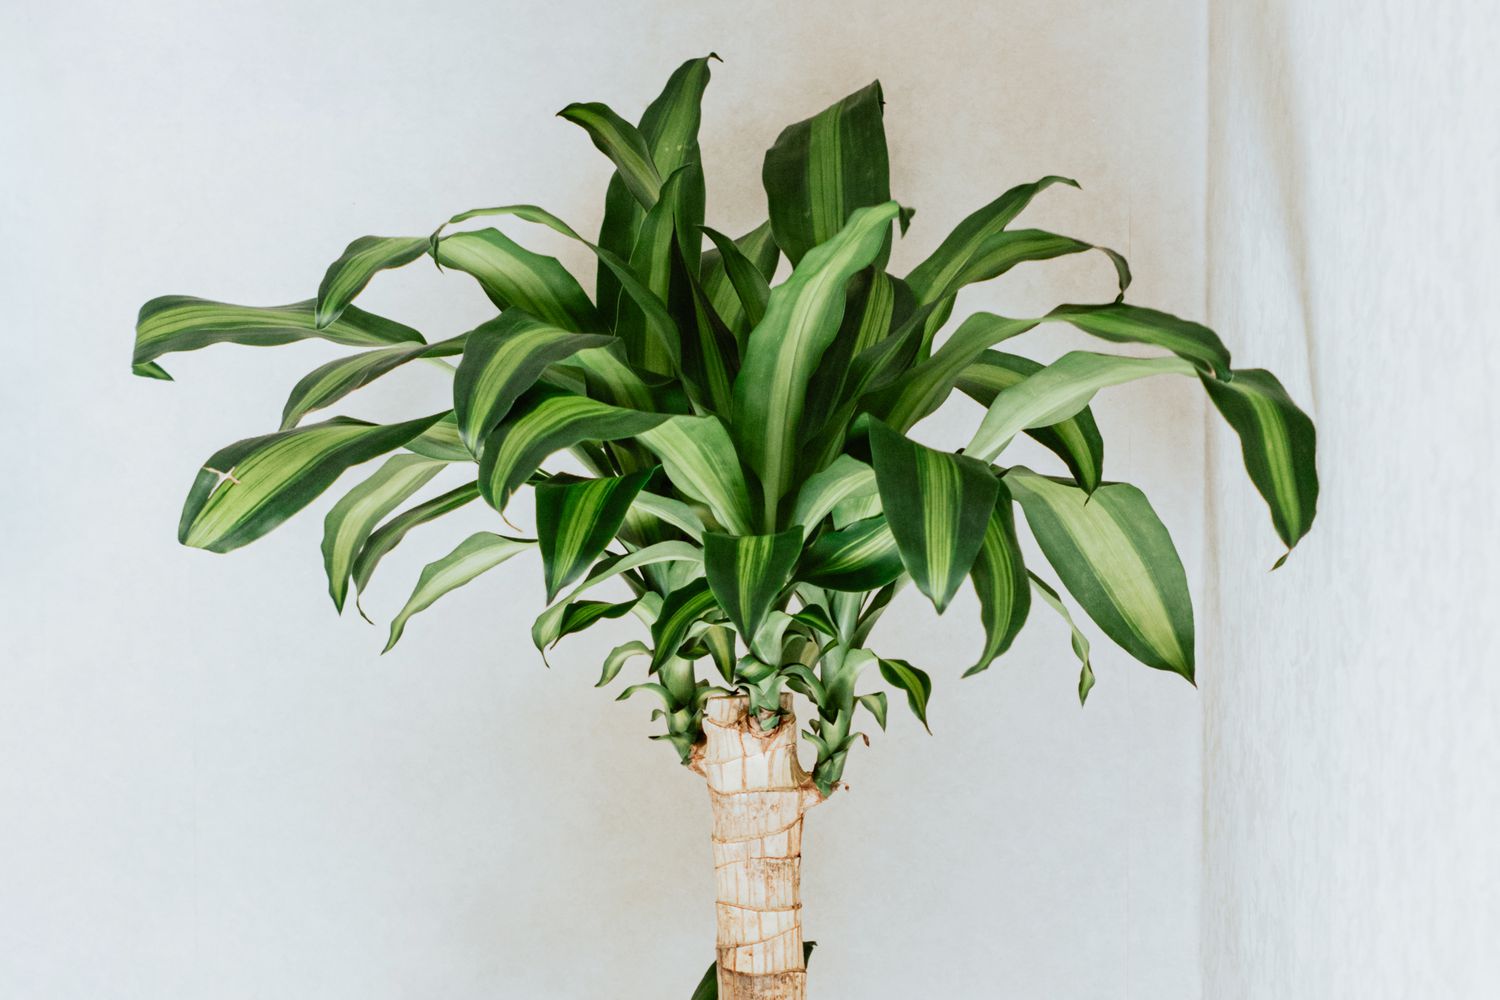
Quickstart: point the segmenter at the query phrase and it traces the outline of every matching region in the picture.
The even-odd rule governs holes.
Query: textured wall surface
[[[1296,398],[1312,403],[1319,430],[1323,489],[1319,523],[1281,571],[1264,573],[1278,554],[1259,501],[1245,484],[1231,435],[1211,434],[1213,603],[1205,611],[1205,997],[1289,1000],[1495,997],[1500,986],[1500,780],[1500,688],[1492,642],[1500,604],[1500,534],[1495,519],[1499,428],[1493,396],[1500,360],[1496,337],[1500,150],[1494,102],[1500,84],[1492,54],[1500,17],[1489,3],[1216,0],[1212,5],[1209,242],[1211,319],[1246,365],[1265,365],[1285,375]]]
[[[330,611],[317,551],[327,499],[256,546],[222,558],[175,545],[177,511],[198,463],[225,442],[273,428],[287,388],[338,350],[310,344],[267,351],[225,347],[167,360],[175,385],[129,378],[126,365],[136,308],[150,296],[178,291],[263,305],[304,299],[352,236],[425,233],[455,210],[518,201],[542,203],[587,231],[597,227],[608,166],[579,131],[551,116],[569,101],[603,99],[633,118],[680,60],[717,49],[703,137],[714,224],[740,232],[764,217],[759,158],[780,127],[881,76],[898,194],[920,212],[895,258],[901,274],[967,213],[1008,187],[1052,172],[1078,177],[1084,191],[1055,190],[1026,215],[1028,222],[1118,247],[1136,265],[1138,300],[1194,316],[1203,310],[1204,11],[1201,0],[827,3],[202,2],[10,2],[0,6],[2,287],[9,354],[2,393],[0,595],[0,996],[20,998],[452,998],[686,997],[713,953],[708,794],[647,736],[649,707],[592,690],[600,657],[629,627],[564,645],[543,670],[526,631],[543,598],[536,564],[513,562],[417,617],[397,651],[378,658],[382,632]],[[908,600],[881,625],[885,649],[929,666],[937,680],[929,738],[896,702],[889,732],[852,756],[849,793],[808,820],[804,885],[816,997],[1196,997],[1201,810],[1200,697],[1186,684],[1097,645],[1098,688],[1080,711],[1066,629],[1041,607],[1004,666],[960,684],[982,638],[967,594],[942,618]],[[1202,409],[1194,386],[1181,381],[1116,391],[1098,405],[1111,474],[1147,488],[1201,582]],[[360,302],[446,337],[488,316],[473,284],[423,265],[380,277]],[[960,303],[1019,314],[1111,295],[1109,265],[1096,256],[1020,270]],[[422,565],[492,518],[473,516],[416,533],[382,566],[366,606],[381,621],[398,609]],[[439,372],[412,369],[352,397],[343,411],[378,419],[437,410],[445,392]],[[521,227],[512,232],[592,273],[580,251]],[[965,403],[931,421],[931,439],[978,417]],[[1043,360],[1072,343],[1052,330],[1035,340]]]

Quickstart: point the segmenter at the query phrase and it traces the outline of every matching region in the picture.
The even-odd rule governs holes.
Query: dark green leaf
[[[1010,491],[1002,483],[978,554],[970,571],[970,576],[981,606],[981,620],[985,629],[985,643],[979,660],[963,674],[969,676],[988,668],[992,661],[1008,649],[1023,625],[1030,609],[1030,590],[1015,527]]]
[[[704,563],[707,580],[717,601],[746,640],[754,637],[788,581],[802,551],[803,531],[799,525],[785,531],[771,535],[737,535],[709,532],[704,535]]]
[[[596,479],[581,479],[570,476],[557,476],[535,487],[537,532],[543,563],[547,602],[551,603],[562,588],[580,577],[613,539],[638,493],[655,470],[649,469],[619,477]]]
[[[329,267],[318,289],[315,323],[320,330],[332,324],[378,271],[404,266],[428,252],[429,242],[423,238],[364,236],[351,242],[340,257]]]
[[[931,680],[928,674],[905,660],[878,658],[880,672],[887,682],[905,692],[911,709],[927,730],[931,732],[927,717],[927,708],[932,688]]]

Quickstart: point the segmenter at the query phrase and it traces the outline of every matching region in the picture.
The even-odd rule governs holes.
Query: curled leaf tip
[[[712,51],[704,58],[712,60],[721,62],[725,62],[715,51]]]

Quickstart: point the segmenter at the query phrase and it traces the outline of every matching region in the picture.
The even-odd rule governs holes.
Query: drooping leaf
[[[640,656],[650,656],[652,650],[641,640],[633,640],[615,647],[606,657],[599,680],[595,687],[604,687],[617,677],[624,665],[629,659]]]
[[[691,627],[694,623],[716,612],[718,606],[707,579],[698,579],[667,595],[663,601],[661,611],[651,628],[654,650],[651,671],[655,672],[670,658],[674,656],[687,638]]]
[[[630,265],[619,253],[585,239],[559,217],[535,205],[518,204],[469,210],[449,219],[449,225],[480,216],[510,216],[548,228],[590,249],[600,261],[601,272],[612,275],[611,287],[616,295],[621,291],[647,316],[646,327],[675,367],[680,354],[674,322],[665,305],[635,274]],[[496,231],[487,230],[441,237],[441,226],[431,237],[434,255],[442,262],[440,247],[457,236],[482,236]],[[494,301],[505,309],[503,296],[484,285]],[[595,328],[565,322],[556,324],[569,329],[582,330]],[[590,323],[597,323],[597,313],[590,312]],[[544,262],[558,263],[552,258],[540,258]],[[568,273],[565,281],[577,284]],[[538,314],[542,318],[552,321],[548,315]],[[628,245],[623,252],[628,255],[631,249]]]
[[[1253,483],[1269,507],[1276,532],[1290,551],[1307,532],[1314,521],[1319,487],[1316,466],[1316,433],[1312,421],[1297,407],[1274,374],[1260,369],[1235,370],[1229,382],[1202,376],[1201,381],[1214,405],[1240,438],[1244,463]]]
[[[905,692],[910,708],[927,730],[931,732],[927,717],[927,708],[930,698],[932,687],[930,676],[924,671],[901,659],[878,658],[879,670],[888,683]]]
[[[1027,428],[1051,427],[1080,413],[1099,389],[1158,374],[1193,374],[1192,364],[1177,358],[1138,358],[1073,351],[999,393],[964,452],[982,461],[990,461],[1006,447],[1016,434]]]
[[[223,448],[208,459],[198,473],[186,499],[179,525],[179,540],[186,545],[220,553],[231,551],[263,536],[325,491],[345,470],[402,446],[437,420],[442,414],[391,425],[379,425],[342,417],[301,428],[243,440]]]
[[[1090,409],[1086,406],[1074,415],[1052,425],[1027,429],[1025,433],[1062,459],[1082,488],[1091,493],[1102,480],[1103,440]],[[986,408],[992,406],[999,395],[1042,369],[1043,365],[1030,359],[989,349],[961,373],[954,386]]]
[[[533,638],[539,649],[555,643],[561,636],[560,628],[569,606],[578,602],[582,594],[604,581],[621,576],[635,569],[665,562],[681,562],[702,566],[702,550],[688,542],[668,541],[658,543],[625,555],[614,556],[601,560],[585,578],[565,598],[543,612],[533,625]]]
[[[1041,550],[1085,611],[1111,639],[1142,663],[1155,668],[1173,671],[1194,680],[1194,630],[1192,608],[1185,573],[1171,538],[1142,492],[1124,482],[1102,485],[1091,496],[1075,486],[1060,483],[1019,466],[1009,470],[1003,479],[1020,503]]]
[[[847,225],[829,240],[807,253],[787,281],[772,291],[766,315],[750,334],[744,362],[734,387],[734,430],[744,453],[762,481],[765,524],[774,525],[780,499],[788,490],[796,461],[796,449],[808,383],[817,363],[837,333],[844,306],[844,286],[853,274],[870,263],[880,248],[898,208],[893,201],[856,211]]]
[[[411,454],[401,454],[389,458],[377,472],[354,488],[336,503],[325,518],[324,535],[321,548],[331,596],[336,608],[342,612],[356,556],[368,540],[376,525],[442,470],[446,463]]]
[[[1034,574],[1027,571],[1032,586],[1047,604],[1053,608],[1064,620],[1071,632],[1071,645],[1081,664],[1078,692],[1081,704],[1086,703],[1087,696],[1095,683],[1095,678],[1091,664],[1090,644],[1087,638],[1079,629],[1057,591]]]
[[[806,479],[799,490],[791,515],[791,523],[812,530],[841,502],[852,497],[872,495],[876,488],[874,472],[869,465],[847,455],[840,455],[828,467]]]
[[[1105,305],[1063,305],[1055,308],[1044,318],[1049,321],[1065,321],[1085,332],[1112,342],[1146,344],[1163,348],[1192,363],[1199,369],[1211,372],[1221,379],[1228,378],[1230,369],[1230,353],[1216,334],[1205,326],[1157,310],[1117,302]]]
[[[1000,488],[987,467],[973,458],[927,449],[877,421],[871,423],[870,444],[880,499],[905,566],[920,590],[930,598],[939,613],[943,612],[970,569],[982,543]]]
[[[770,535],[737,535],[709,532],[704,537],[704,561],[706,577],[719,606],[725,610],[742,637],[754,637],[788,581],[802,551],[803,531],[799,525],[785,531]]]
[[[462,542],[449,554],[425,566],[411,596],[391,623],[389,637],[383,652],[389,651],[399,640],[410,617],[432,605],[439,598],[534,545],[534,541],[511,538],[488,532],[478,532]]]
[[[319,287],[316,301],[315,324],[320,330],[333,323],[379,271],[403,266],[428,253],[429,245],[425,238],[364,236],[351,242],[340,257],[330,265]]]
[[[635,436],[661,423],[668,415],[627,410],[582,397],[559,395],[546,398],[523,413],[506,418],[486,439],[480,464],[480,487],[485,500],[502,513],[513,494],[550,454],[584,441],[608,441]]]
[[[856,697],[857,703],[867,709],[876,720],[881,730],[885,731],[888,713],[888,700],[885,692],[877,692]]]
[[[823,533],[808,547],[797,573],[798,579],[830,590],[861,593],[878,589],[892,582],[902,573],[903,563],[895,538],[883,515],[878,515],[854,523],[842,529]]]
[[[460,439],[476,455],[487,434],[505,418],[515,400],[534,383],[548,366],[584,350],[606,346],[614,339],[608,336],[578,333],[541,321],[518,307],[506,310],[500,317],[485,322],[468,334],[466,347],[454,378],[454,407]]]
[[[535,486],[537,534],[543,562],[547,602],[551,603],[561,589],[580,577],[613,539],[638,493],[655,470],[650,469],[618,477],[585,480],[570,476],[558,476]]]
[[[616,165],[618,175],[640,205],[649,210],[656,202],[663,180],[644,138],[638,129],[622,118],[606,105],[597,102],[571,104],[559,112],[558,116],[580,126],[586,131],[594,145]]]
[[[1010,490],[1001,484],[979,552],[969,573],[980,603],[980,617],[985,629],[985,642],[980,657],[963,675],[969,676],[988,668],[993,661],[1008,649],[1026,620],[1030,607],[1030,590],[1015,527]]]
[[[1065,177],[1047,176],[1035,182],[1014,187],[963,220],[928,258],[911,271],[905,279],[915,294],[919,305],[933,307],[925,320],[925,339],[930,340],[932,334],[946,319],[952,307],[952,300],[961,286],[963,272],[981,252],[987,240],[1005,229],[1038,193],[1057,183],[1078,187],[1076,182]]]
[[[713,416],[679,416],[664,419],[655,426],[640,433],[637,438],[659,458],[668,477],[682,493],[707,505],[714,516],[728,533],[750,534],[752,520],[748,490],[735,448],[721,421]]]
[[[883,122],[883,96],[878,80],[808,119],[786,127],[766,154],[762,174],[775,241],[795,266],[810,250],[837,235],[856,210],[890,200],[889,165]],[[885,247],[876,250],[883,257]]]
[[[417,505],[395,516],[375,530],[359,550],[352,567],[352,577],[355,590],[361,594],[366,590],[375,569],[384,556],[398,545],[412,529],[460,508],[479,497],[478,483],[468,483]]]
[[[398,367],[416,359],[449,357],[462,353],[465,348],[465,335],[428,345],[400,346],[381,348],[334,360],[320,366],[301,379],[294,387],[284,405],[281,426],[283,430],[294,427],[309,413],[328,406]]]
[[[600,600],[579,600],[557,605],[540,616],[533,625],[532,636],[536,648],[543,652],[567,636],[585,630],[601,620],[617,619],[636,609],[642,598],[632,598],[619,602],[612,602]]]
[[[455,233],[436,240],[433,252],[438,264],[472,275],[495,304],[503,310],[515,305],[543,322],[575,332],[596,332],[602,329],[598,313],[577,281],[556,258],[535,253],[521,246],[495,228]]]
[[[153,360],[169,353],[197,350],[217,343],[235,343],[253,346],[276,346],[306,339],[321,339],[348,346],[376,347],[407,343],[423,343],[421,334],[407,326],[351,307],[325,328],[315,326],[315,300],[274,307],[243,306],[180,295],[158,297],[145,303],[139,313],[132,364],[136,374],[160,379],[166,373]]]

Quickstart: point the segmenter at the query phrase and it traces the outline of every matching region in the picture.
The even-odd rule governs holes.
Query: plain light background
[[[1232,345],[1287,377],[1292,393],[1316,407],[1323,489],[1318,525],[1281,572],[1261,573],[1259,544],[1242,529],[1260,510],[1243,485],[1237,448],[1228,434],[1211,434],[1211,566],[1201,680],[1205,713],[1204,996],[1216,998],[1482,998],[1500,993],[1500,684],[1492,642],[1500,610],[1500,533],[1495,520],[1500,431],[1492,392],[1500,367],[1494,320],[1500,308],[1500,121],[1495,110],[1500,9],[1487,2],[1213,1],[1210,31],[1209,234],[1210,320]]]
[[[647,707],[592,690],[600,656],[629,629],[565,643],[544,670],[527,635],[542,598],[538,566],[517,560],[426,611],[383,659],[380,630],[331,613],[317,549],[328,498],[257,545],[222,558],[175,545],[176,512],[198,462],[226,442],[273,428],[289,385],[337,349],[224,347],[163,359],[176,384],[131,379],[127,365],[135,311],[147,297],[174,291],[264,305],[306,298],[349,238],[422,233],[461,208],[530,200],[595,229],[609,166],[555,111],[572,100],[603,100],[633,119],[680,60],[717,50],[702,134],[713,224],[739,233],[764,217],[759,158],[781,128],[879,76],[885,86],[895,194],[919,212],[894,258],[898,273],[919,259],[966,213],[1009,186],[1052,172],[1078,177],[1085,190],[1049,192],[1025,218],[1127,252],[1138,274],[1131,300],[1216,321],[1242,364],[1272,366],[1317,417],[1324,440],[1324,519],[1283,571],[1269,521],[1188,380],[1155,380],[1100,400],[1110,474],[1145,487],[1177,540],[1199,601],[1201,692],[1096,643],[1097,689],[1080,710],[1066,630],[1040,608],[1010,655],[984,676],[959,682],[981,639],[968,595],[940,619],[914,599],[889,614],[879,641],[934,672],[933,738],[894,705],[892,728],[850,759],[850,793],[812,814],[804,896],[818,996],[1247,997],[1378,995],[1379,984],[1445,982],[1444,996],[1477,996],[1485,928],[1497,925],[1481,750],[1493,753],[1496,695],[1479,636],[1494,599],[1494,527],[1481,528],[1494,424],[1477,401],[1495,362],[1474,277],[1493,255],[1494,192],[1494,151],[1445,124],[1484,127],[1481,81],[1448,75],[1486,35],[1455,12],[1415,71],[1373,87],[1434,25],[1342,12],[1293,24],[1289,4],[1130,3],[762,4],[24,3],[7,5],[0,27],[3,287],[13,355],[3,377],[0,752],[0,995],[22,997],[685,997],[711,957],[713,918],[704,790],[648,734]],[[418,266],[380,277],[360,302],[441,338],[487,318],[488,305],[466,279]],[[1016,314],[1110,294],[1107,264],[1082,258],[1020,271],[959,303]],[[382,566],[366,606],[382,622],[399,606],[421,566],[489,518],[478,510],[415,534]],[[413,369],[362,392],[343,411],[382,420],[440,407],[442,376]],[[978,411],[957,403],[923,426],[922,436],[956,445]],[[1422,364],[1452,337],[1461,392]],[[512,233],[591,274],[590,260],[523,227]],[[1033,342],[1043,360],[1077,342],[1050,330]],[[1458,175],[1489,201],[1477,207],[1444,188]],[[1429,550],[1392,543],[1412,523]]]

